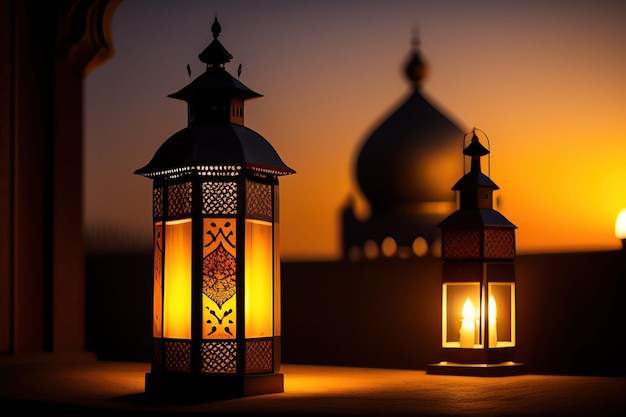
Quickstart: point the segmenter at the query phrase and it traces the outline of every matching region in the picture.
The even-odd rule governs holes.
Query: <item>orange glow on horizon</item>
[[[615,236],[619,239],[626,239],[626,208],[621,210],[617,217],[615,225]]]
[[[246,125],[265,137],[296,174],[280,178],[280,255],[283,260],[335,260],[341,256],[341,208],[352,197],[366,215],[367,207],[355,180],[355,162],[364,140],[412,91],[401,71],[410,50],[411,31],[417,22],[420,27],[420,48],[430,70],[421,88],[425,96],[468,133],[475,125],[487,134],[491,143],[490,178],[501,188],[494,193],[495,208],[516,225],[517,253],[617,250],[622,245],[615,235],[615,217],[626,204],[626,125],[623,121],[626,110],[626,55],[622,53],[626,35],[621,17],[626,13],[626,3],[603,1],[586,4],[576,3],[567,14],[532,3],[512,5],[514,14],[480,1],[455,11],[436,3],[406,2],[393,6],[369,4],[356,10],[351,2],[340,1],[326,6],[299,5],[287,8],[268,6],[197,5],[191,8],[160,4],[148,9],[152,19],[139,19],[147,9],[141,2],[122,2],[116,12],[113,28],[116,56],[86,78],[86,225],[107,224],[152,240],[150,182],[131,173],[146,163],[169,136],[186,126],[186,104],[166,97],[191,82],[184,67],[191,62],[194,79],[202,70],[196,55],[211,41],[207,20],[218,12],[222,28],[220,40],[235,58],[225,68],[234,75],[240,62],[244,62],[240,81],[264,97],[246,102]],[[442,169],[463,170],[462,141],[459,137],[459,164],[440,164]],[[257,31],[260,12],[268,19],[273,31]],[[530,31],[525,17],[532,15],[535,23]],[[312,11],[319,26],[310,26]],[[470,12],[474,25],[464,25]]]

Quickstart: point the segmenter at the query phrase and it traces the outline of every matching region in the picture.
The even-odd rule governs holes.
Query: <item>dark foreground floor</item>
[[[287,416],[525,416],[626,416],[626,378],[611,377],[528,375],[484,378],[480,377],[433,375],[417,370],[338,367],[286,364],[281,367],[285,380],[285,392],[228,400],[202,403],[173,405],[149,400],[143,392],[145,374],[149,369],[148,363],[112,362],[92,360],[0,363],[0,402],[3,416],[18,415],[33,412],[57,415],[77,412],[87,416],[116,415],[200,414],[214,416],[258,415]]]

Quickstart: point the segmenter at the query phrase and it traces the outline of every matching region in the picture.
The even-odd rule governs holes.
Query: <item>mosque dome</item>
[[[359,153],[356,165],[356,178],[362,193],[368,201],[372,214],[394,212],[418,204],[440,202],[455,202],[456,196],[451,187],[462,174],[463,165],[458,156],[463,146],[464,131],[452,121],[423,94],[421,87],[427,68],[418,48],[418,41],[414,38],[411,53],[405,67],[405,75],[411,84],[412,89],[406,99],[367,137]]]

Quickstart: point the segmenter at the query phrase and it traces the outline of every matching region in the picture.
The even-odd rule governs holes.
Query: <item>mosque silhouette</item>
[[[464,174],[462,153],[465,131],[431,101],[422,89],[428,67],[420,52],[418,39],[414,35],[410,55],[404,67],[404,74],[410,86],[408,97],[364,140],[355,163],[355,177],[363,197],[367,200],[369,212],[363,219],[357,212],[354,198],[350,198],[342,210],[342,258],[354,261],[390,257],[408,258],[418,256],[439,256],[441,251],[440,232],[436,225],[456,209],[456,196],[451,186]]]

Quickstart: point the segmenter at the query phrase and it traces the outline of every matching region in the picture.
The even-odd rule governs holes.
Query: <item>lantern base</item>
[[[145,385],[145,391],[150,397],[167,402],[197,402],[208,401],[284,392],[284,377],[281,373],[269,374],[239,375],[215,375],[180,373],[146,372]]]
[[[447,375],[472,376],[494,377],[503,376],[507,376],[520,375],[525,373],[525,364],[509,361],[498,363],[489,364],[473,363],[460,363],[444,361],[438,363],[427,365],[426,374]]]

